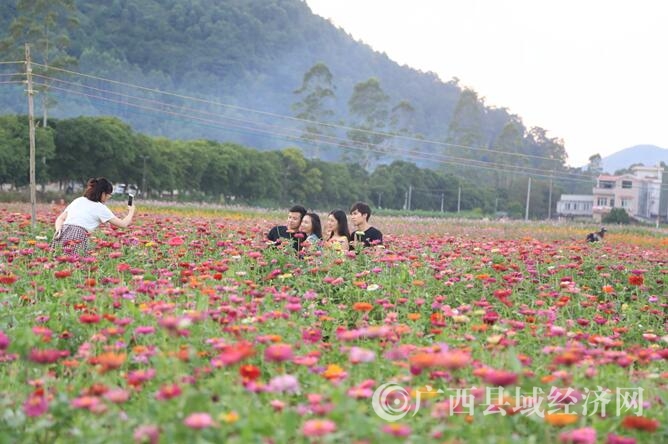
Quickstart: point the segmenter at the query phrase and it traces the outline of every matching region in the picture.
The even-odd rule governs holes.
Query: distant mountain
[[[612,174],[619,170],[628,168],[632,165],[641,163],[646,166],[654,166],[661,162],[668,164],[668,149],[652,145],[638,145],[624,149],[613,154],[602,158],[603,171]]]

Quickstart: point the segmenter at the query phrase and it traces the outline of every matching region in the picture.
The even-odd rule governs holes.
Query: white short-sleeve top
[[[111,210],[104,204],[100,202],[96,202],[92,201],[87,198],[82,196],[75,199],[66,207],[67,216],[64,224],[81,226],[90,232],[96,229],[100,223],[106,223],[115,216]]]

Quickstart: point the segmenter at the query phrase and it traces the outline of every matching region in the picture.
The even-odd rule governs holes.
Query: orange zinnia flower
[[[335,364],[330,364],[323,373],[323,377],[329,380],[336,379],[338,379],[345,376],[345,373],[343,369],[339,366]]]
[[[546,413],[544,419],[549,425],[557,426],[560,427],[576,423],[578,419],[578,415],[574,413],[553,413],[555,414]]]
[[[100,366],[100,372],[104,373],[110,370],[116,369],[122,366],[126,359],[126,355],[121,353],[108,352],[100,355],[96,357],[91,358],[89,361],[91,364]]]
[[[372,310],[373,309],[373,305],[367,302],[356,302],[353,306],[353,310],[361,312],[367,312]]]

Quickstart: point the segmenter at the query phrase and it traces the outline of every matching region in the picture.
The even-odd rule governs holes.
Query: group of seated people
[[[296,250],[301,250],[304,245],[331,248],[338,250],[354,250],[360,247],[370,247],[383,244],[382,232],[368,223],[371,215],[371,209],[366,203],[356,202],[350,209],[350,219],[353,229],[349,229],[348,219],[345,211],[338,209],[332,211],[328,214],[323,233],[323,227],[320,217],[315,212],[308,212],[302,205],[295,205],[289,209],[288,214],[287,225],[274,226],[269,232],[266,238],[274,245],[279,245],[284,240],[289,240]]]

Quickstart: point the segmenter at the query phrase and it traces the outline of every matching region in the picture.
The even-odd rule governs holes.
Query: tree
[[[320,149],[323,145],[321,140],[333,134],[330,128],[322,124],[330,120],[334,114],[331,106],[335,98],[335,88],[332,81],[333,77],[328,67],[323,63],[316,63],[304,75],[301,87],[293,92],[303,98],[292,105],[296,118],[304,120],[302,137],[313,147],[313,158],[320,158]]]
[[[382,90],[379,80],[375,78],[371,78],[366,81],[356,84],[352,95],[348,102],[349,113],[354,120],[352,125],[354,129],[348,130],[348,137],[357,151],[356,155],[350,156],[354,159],[359,159],[363,167],[367,169],[371,166],[372,161],[381,157],[380,147],[390,136],[382,132],[388,127],[388,108],[389,96]]]
[[[29,184],[29,133],[27,116],[0,116],[0,183],[12,183],[15,187]],[[44,185],[50,178],[48,169],[55,153],[54,138],[52,128],[37,128],[35,136],[36,142],[36,181]]]
[[[603,217],[602,222],[608,224],[630,224],[630,218],[628,214],[625,209],[621,208],[612,208],[610,212]]]
[[[447,143],[457,146],[450,149],[450,153],[455,153],[456,157],[464,157],[473,158],[478,157],[474,149],[485,146],[484,121],[484,105],[478,97],[476,92],[470,89],[465,89],[461,94],[452,119],[449,124]]]
[[[38,64],[33,67],[33,74],[35,78],[36,90],[42,92],[43,126],[47,127],[47,109],[52,104],[48,96],[48,90],[51,85],[53,77],[59,73],[54,68],[60,69],[74,65],[77,60],[66,52],[70,44],[69,32],[75,29],[79,23],[76,14],[75,0],[16,0],[16,17],[9,26],[8,33],[0,42],[0,52],[22,59],[24,55],[24,46],[27,42],[31,47],[31,59]]]
[[[62,181],[77,180],[83,183],[92,176],[104,176],[115,183],[129,183],[132,178],[132,166],[136,160],[137,152],[134,144],[135,136],[130,126],[115,118],[103,117],[81,117],[72,119],[51,122],[55,130],[56,156],[53,162],[54,178]]]
[[[602,159],[601,155],[597,153],[589,157],[588,170],[590,174],[594,179],[600,175],[603,171]]]
[[[281,151],[282,181],[282,187],[283,191],[282,198],[285,203],[302,203],[307,201],[307,197],[319,193],[322,189],[322,173],[317,168],[311,167],[303,156],[300,150],[296,148],[288,148]]]

